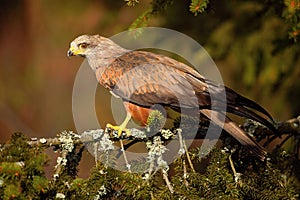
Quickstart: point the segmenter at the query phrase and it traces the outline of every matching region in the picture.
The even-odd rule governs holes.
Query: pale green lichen
[[[73,133],[75,132],[69,131],[64,131],[59,134],[59,141],[61,142],[61,146],[63,150],[65,150],[69,152],[73,152],[72,151],[74,148],[74,140],[79,139],[80,139],[80,135]]]
[[[146,144],[148,151],[147,161],[150,163],[149,171],[148,174],[151,175],[152,171],[153,171],[155,166],[158,168],[163,170],[164,171],[168,171],[169,168],[167,163],[165,160],[164,161],[162,156],[166,151],[167,150],[166,146],[164,146],[160,136],[155,136],[153,139],[153,141],[148,141]]]

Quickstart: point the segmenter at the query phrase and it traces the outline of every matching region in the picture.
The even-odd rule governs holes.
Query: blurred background
[[[71,1],[63,0],[59,1],[47,0],[36,1],[32,0],[1,0],[0,17],[0,141],[3,142],[9,139],[12,133],[17,131],[25,133],[28,137],[52,137],[64,130],[75,130],[72,114],[72,90],[76,73],[83,60],[82,58],[73,58],[69,60],[66,55],[70,42],[77,36],[85,33],[94,34],[100,34],[108,37],[128,29],[133,22],[146,10],[151,7],[150,0],[141,0],[135,7],[129,7],[124,0],[75,0]],[[148,25],[170,28],[184,33],[198,41],[203,45],[215,61],[223,77],[224,83],[243,95],[256,101],[264,107],[279,121],[300,115],[300,69],[299,44],[290,38],[288,32],[289,26],[282,16],[285,6],[278,7],[271,5],[266,10],[264,3],[259,1],[225,1],[211,2],[205,13],[196,16],[189,11],[190,1],[171,1],[167,9],[151,18]],[[101,125],[113,121],[107,96],[107,92],[101,89],[100,96],[97,100],[97,111]]]

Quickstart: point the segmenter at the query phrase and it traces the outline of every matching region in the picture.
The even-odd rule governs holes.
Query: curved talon
[[[122,135],[123,131],[125,132],[127,137],[129,137],[131,135],[130,130],[126,128],[127,127],[121,125],[119,126],[115,126],[108,123],[106,126],[108,128],[118,131],[118,137],[120,138]]]
[[[122,136],[122,132],[125,131],[127,137],[129,137],[131,135],[130,130],[126,128],[126,127],[128,123],[131,118],[130,112],[129,114],[128,111],[125,119],[121,125],[119,126],[114,126],[108,123],[106,126],[108,128],[112,128],[110,129],[117,130],[118,132],[118,137],[120,138]]]

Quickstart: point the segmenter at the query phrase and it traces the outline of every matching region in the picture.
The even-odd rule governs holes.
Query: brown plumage
[[[226,111],[237,115],[255,120],[266,126],[276,132],[275,128],[266,118],[273,121],[270,115],[266,110],[254,102],[238,94],[231,89],[217,84],[205,78],[192,68],[184,64],[166,56],[144,51],[129,51],[119,46],[109,39],[98,35],[82,35],[75,39],[71,44],[68,56],[79,55],[87,58],[91,67],[95,72],[98,80],[100,84],[122,99],[127,110],[133,118],[137,119],[144,124],[148,116],[150,107],[157,104],[179,111],[183,108],[191,111],[200,109],[200,112],[209,118],[215,123],[220,126],[230,134],[242,144],[246,146],[260,158],[264,159],[266,154],[263,148],[227,117],[225,117],[225,124],[221,119]],[[253,109],[264,115],[264,117],[248,109],[249,108]],[[212,102],[211,98],[212,94],[214,98]],[[212,106],[215,110],[211,110]]]

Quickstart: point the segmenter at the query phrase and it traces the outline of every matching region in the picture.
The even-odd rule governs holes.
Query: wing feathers
[[[165,56],[143,51],[132,51],[123,55],[112,63],[108,68],[107,76],[102,77],[107,77],[112,80],[106,82],[115,84],[107,86],[116,94],[125,100],[137,105],[144,107],[150,107],[156,104],[166,105],[177,110],[183,105],[189,108],[200,108],[202,113],[208,117],[218,125],[222,127],[242,144],[246,146],[263,160],[265,157],[265,153],[262,147],[256,142],[249,137],[246,133],[226,116],[224,125],[220,119],[223,110],[214,111],[209,109],[217,107],[224,108],[227,106],[227,111],[234,114],[252,119],[261,123],[276,132],[274,126],[268,120],[247,108],[254,109],[267,117],[273,122],[271,115],[264,109],[256,103],[238,94],[233,90],[222,85],[218,85],[204,78],[196,71],[190,67],[184,64]],[[191,100],[196,95],[198,99],[195,104]],[[210,95],[214,95],[213,107],[211,100]],[[178,97],[179,96],[183,102],[179,102]],[[118,76],[113,75],[118,71]]]
[[[262,160],[264,160],[266,155],[266,152],[264,151],[262,146],[255,141],[250,138],[246,133],[233,122],[228,118],[226,116],[221,116],[222,115],[224,115],[222,113],[206,109],[204,109],[200,112],[210,119],[219,126],[221,127],[232,136],[256,155]],[[222,118],[224,119],[224,117],[225,117],[225,122]]]

